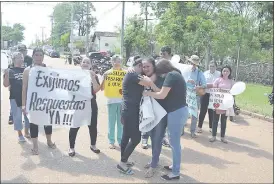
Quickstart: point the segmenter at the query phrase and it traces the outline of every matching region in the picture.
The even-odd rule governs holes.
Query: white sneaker
[[[19,136],[18,139],[19,142],[26,142],[25,138],[23,137],[25,136]]]

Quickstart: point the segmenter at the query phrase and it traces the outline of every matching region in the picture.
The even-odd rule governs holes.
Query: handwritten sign
[[[104,80],[104,93],[106,97],[111,98],[122,98],[122,85],[123,79],[126,74],[126,72],[122,70],[111,70],[111,73],[107,74]]]
[[[208,90],[210,94],[209,103],[209,104],[208,108],[210,109],[227,110],[229,109],[225,107],[224,106],[223,104],[224,94],[229,93],[230,90],[228,90],[217,88],[212,88],[208,89]]]
[[[56,69],[44,67],[33,67],[30,71],[29,76],[26,108],[30,122],[39,125],[68,126],[75,128],[85,125],[90,125],[91,121],[91,100],[92,96],[91,91],[91,79],[89,71],[85,71],[80,69],[76,70],[70,70]]]
[[[187,87],[187,90],[186,101],[188,105],[189,113],[193,116],[197,118],[198,114],[198,110],[197,97],[196,93],[195,86],[189,83],[186,83]]]

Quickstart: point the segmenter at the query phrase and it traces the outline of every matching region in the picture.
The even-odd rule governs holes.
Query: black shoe
[[[10,118],[8,124],[11,125],[13,124],[13,120],[11,119]]]
[[[70,157],[74,157],[75,155],[75,151],[72,151],[70,148],[68,154]]]
[[[164,170],[165,169],[169,171],[172,171],[172,167],[171,169],[170,166],[164,166]]]
[[[164,175],[160,177],[164,180],[179,180],[180,178],[180,176],[169,177],[169,175]]]
[[[90,145],[90,148],[94,153],[99,154],[100,152],[100,150],[98,149],[93,149]]]
[[[168,141],[167,140],[163,140],[162,143],[163,146],[167,147],[171,147]]]

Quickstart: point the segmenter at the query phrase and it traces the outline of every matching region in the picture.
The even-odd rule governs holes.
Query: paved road
[[[165,182],[160,179],[160,175],[165,172],[160,167],[157,175],[153,178],[149,179],[145,179],[143,166],[150,160],[151,149],[143,150],[139,145],[131,158],[136,164],[134,168],[135,176],[126,176],[119,173],[115,168],[116,165],[119,160],[120,153],[119,149],[113,150],[108,150],[106,100],[101,91],[98,95],[99,115],[98,129],[99,129],[97,146],[103,152],[98,155],[91,152],[89,148],[88,128],[84,127],[81,128],[76,141],[76,150],[78,154],[72,159],[65,154],[68,148],[68,129],[54,129],[53,138],[57,145],[57,150],[49,150],[46,145],[46,141],[43,130],[39,136],[40,156],[35,156],[31,155],[31,141],[21,144],[17,143],[17,135],[12,126],[7,124],[9,111],[8,90],[4,88],[4,99],[1,104],[1,182],[40,183],[44,182],[51,183],[96,183],[101,183],[105,182],[112,183],[127,183],[131,182],[136,183],[148,183]],[[229,143],[227,145],[220,142],[212,143],[207,142],[210,134],[207,130],[208,123],[206,122],[204,126],[204,133],[194,140],[190,140],[190,135],[188,131],[181,141],[184,146],[182,158],[181,177],[180,183],[202,182],[209,183],[273,183],[273,124],[245,116],[239,116],[236,123],[228,122],[227,132]],[[64,60],[60,59],[53,59],[46,57],[46,64],[54,67],[65,68],[75,67],[73,66],[64,66]],[[169,148],[164,148],[161,155],[160,162],[161,166],[171,163],[171,152]]]

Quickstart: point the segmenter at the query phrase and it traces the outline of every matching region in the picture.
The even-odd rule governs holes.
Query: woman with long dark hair
[[[27,91],[32,89],[28,89],[29,73],[32,67],[40,66],[41,67],[45,67],[47,66],[43,63],[44,57],[44,53],[42,49],[40,48],[35,48],[33,51],[33,56],[32,54],[33,61],[33,65],[30,66],[25,69],[23,73],[23,78],[22,97],[22,110],[25,115],[26,113]],[[35,123],[30,122],[30,132],[33,144],[33,147],[32,152],[34,155],[38,155],[38,133],[39,129],[38,125],[34,124]],[[47,140],[47,144],[49,148],[55,149],[56,147],[55,143],[53,143],[51,138],[52,136],[52,126],[44,126],[44,128]]]
[[[216,141],[217,128],[220,117],[221,119],[221,140],[223,143],[227,143],[227,139],[226,141],[225,136],[227,118],[226,111],[224,110],[220,110],[216,109],[218,110],[214,110],[213,114],[212,131],[212,136],[209,141],[212,142]],[[234,82],[231,75],[232,74],[232,70],[230,66],[226,65],[221,70],[221,77],[215,80],[212,87],[217,88],[223,89],[230,90],[234,84]],[[232,113],[234,113],[233,106],[230,111]]]
[[[92,81],[92,91],[93,97],[91,100],[92,115],[91,120],[91,125],[88,125],[90,137],[90,143],[91,141],[90,149],[95,153],[100,153],[100,150],[96,147],[97,133],[97,126],[98,108],[96,98],[96,94],[100,89],[100,85],[99,80],[96,74],[91,69],[91,62],[89,58],[86,57],[82,59],[81,65],[80,65],[83,70],[90,70],[91,77]],[[77,133],[80,127],[76,128],[70,128],[69,134],[69,138],[70,146],[68,154],[72,157],[75,156],[75,150],[74,150]]]
[[[163,180],[172,180],[180,178],[181,151],[181,147],[180,140],[183,127],[186,122],[188,118],[188,109],[186,101],[186,84],[184,79],[180,72],[177,68],[173,67],[169,61],[165,59],[161,59],[156,66],[156,71],[158,75],[165,77],[163,85],[159,92],[144,92],[144,96],[150,96],[156,99],[165,99],[167,115],[167,122],[169,141],[171,146],[173,157],[173,164],[170,166],[165,166],[164,168],[172,172],[170,174],[161,176]]]
[[[165,116],[151,131],[146,134],[151,137],[152,149],[152,157],[151,162],[146,165],[145,168],[148,169],[145,175],[146,178],[154,177],[153,176],[156,171],[156,168],[159,162],[159,157],[161,152],[162,146],[162,142],[165,132],[167,125],[167,116]],[[155,92],[159,92],[164,82],[164,78],[156,74],[156,67],[155,60],[152,58],[147,58],[142,61],[143,69],[143,73],[147,76],[143,76],[142,81],[149,81],[150,87],[147,87],[146,91],[147,90]],[[157,99],[157,102],[166,110],[166,106],[165,99]]]

